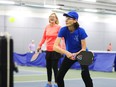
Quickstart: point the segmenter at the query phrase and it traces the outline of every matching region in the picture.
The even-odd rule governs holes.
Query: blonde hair
[[[49,17],[52,15],[55,15],[56,19],[55,24],[59,24],[59,20],[56,14],[57,13],[52,13]],[[49,20],[49,22],[50,22],[50,21]]]

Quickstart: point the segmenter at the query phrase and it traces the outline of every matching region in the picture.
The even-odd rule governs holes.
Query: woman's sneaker
[[[48,84],[48,82],[45,87],[52,87],[52,84]]]

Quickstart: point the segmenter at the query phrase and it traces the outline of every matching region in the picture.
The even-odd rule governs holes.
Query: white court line
[[[46,80],[35,80],[33,81],[16,81],[13,83],[24,83],[37,82],[46,82]],[[91,79],[94,79],[92,80],[97,79],[109,79],[116,80],[116,78],[112,78],[100,77],[96,77]],[[65,81],[68,80],[82,80],[82,78],[77,78],[73,79],[64,79]],[[54,82],[54,79],[53,80]]]
[[[39,72],[44,73],[47,71],[38,71],[40,70],[37,71],[33,70],[29,70],[19,69],[19,71],[20,73],[20,70],[23,71],[35,72]]]
[[[35,76],[46,75],[48,73],[38,73],[34,74],[28,74],[20,75],[16,74],[18,75],[15,74],[14,76],[16,77],[27,76],[27,77],[30,76]]]
[[[112,78],[102,77],[96,77],[92,79],[109,79],[116,80],[116,78]]]
[[[15,77],[22,76],[31,76],[38,75],[38,76],[42,75],[46,75],[47,73],[44,71],[36,71],[32,70],[34,71],[30,70],[26,70],[20,69],[19,72],[20,73],[15,73],[14,75]],[[21,70],[21,72],[25,71],[23,72],[27,71],[25,72],[36,73],[34,74],[25,74],[24,72],[24,75],[18,75],[21,74],[20,71]]]

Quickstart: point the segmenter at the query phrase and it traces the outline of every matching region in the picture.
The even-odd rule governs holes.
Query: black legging
[[[57,81],[58,87],[65,87],[64,82],[64,77],[66,73],[69,69],[76,61],[72,60],[69,59],[65,57],[63,61],[59,71],[58,72],[57,77]],[[83,80],[85,84],[85,87],[93,87],[93,83],[91,78],[89,72],[88,66],[84,65],[81,65],[81,70],[82,68],[81,73],[81,75]]]
[[[55,81],[56,83],[56,76],[58,72],[58,61],[61,56],[62,55],[58,53],[53,51],[47,51],[46,54],[46,61],[47,75],[48,81],[51,82],[52,78],[52,68],[54,72]]]

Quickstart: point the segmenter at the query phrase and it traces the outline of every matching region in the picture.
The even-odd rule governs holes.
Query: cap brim
[[[70,17],[71,17],[71,16],[65,13],[64,12],[63,16]]]

